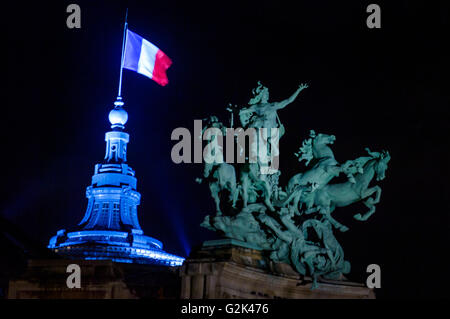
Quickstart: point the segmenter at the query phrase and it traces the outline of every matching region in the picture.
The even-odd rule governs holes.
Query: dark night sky
[[[383,193],[375,214],[364,224],[350,218],[362,206],[356,205],[335,211],[334,217],[351,228],[349,232],[337,236],[353,269],[349,279],[365,282],[365,266],[374,262],[382,268],[382,287],[378,292],[379,297],[442,297],[448,268],[449,204],[448,200],[449,114],[448,74],[443,71],[447,35],[442,31],[449,26],[449,11],[444,2],[376,1],[382,8],[382,29],[370,30],[365,25],[367,1],[293,1],[295,5],[278,1],[247,2],[234,5],[213,1],[201,4],[188,1],[82,1],[78,0],[15,5],[4,11],[7,21],[7,104],[1,108],[7,115],[3,122],[2,176],[4,188],[0,203],[0,215],[16,224],[34,240],[45,245],[58,229],[76,226],[83,216],[86,206],[85,187],[89,185],[95,164],[102,161],[104,154],[104,134],[109,128],[107,117],[117,93],[124,12],[129,7],[129,28],[160,47],[174,62],[168,73],[170,83],[165,88],[132,71],[124,70],[123,95],[129,115],[127,130],[130,134],[128,162],[136,171],[142,199],[139,211],[141,225],[146,234],[162,240],[167,251],[186,256],[192,247],[216,236],[199,226],[204,216],[214,210],[207,185],[199,185],[193,181],[203,171],[200,164],[174,164],[170,158],[172,130],[179,126],[193,129],[193,120],[216,114],[227,120],[225,108],[228,104],[246,104],[258,79],[269,87],[272,101],[286,99],[303,81],[310,85],[295,102],[278,113],[288,131],[281,141],[281,183],[303,168],[293,154],[311,129],[337,135],[333,149],[339,163],[364,154],[364,147],[389,150],[391,159],[386,179],[380,183]],[[82,29],[68,29],[65,25],[67,4],[75,2],[81,6]]]

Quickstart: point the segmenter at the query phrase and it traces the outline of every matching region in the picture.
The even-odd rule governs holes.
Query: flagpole
[[[121,106],[125,103],[122,102],[121,92],[122,80],[122,76],[124,59],[124,55],[126,39],[127,23],[128,7],[126,10],[125,22],[124,25],[124,29],[122,45],[121,62],[120,69],[119,84],[118,91],[118,95],[115,103],[113,104],[116,106]]]

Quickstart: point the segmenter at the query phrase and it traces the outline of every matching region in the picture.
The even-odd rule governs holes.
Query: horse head
[[[333,135],[323,134],[324,133],[315,134],[314,131],[311,131],[311,134],[310,134],[313,140],[313,144],[314,146],[325,145],[333,144],[336,139],[337,138]]]
[[[385,151],[383,151],[379,156],[377,159],[376,166],[375,164],[376,180],[378,181],[383,180],[385,177],[385,171],[387,170],[388,166],[388,161],[389,163],[391,157],[390,156],[389,152]]]
[[[332,149],[327,145],[333,144],[336,139],[335,135],[331,135],[320,133],[316,135],[312,130],[310,135],[312,140],[312,149],[313,157],[322,160],[322,165],[329,166],[337,164]]]

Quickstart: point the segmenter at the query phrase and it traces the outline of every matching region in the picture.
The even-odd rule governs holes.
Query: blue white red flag
[[[154,80],[160,85],[164,86],[169,83],[166,72],[173,62],[166,54],[153,44],[135,33],[127,29],[123,66],[123,68],[135,71]]]

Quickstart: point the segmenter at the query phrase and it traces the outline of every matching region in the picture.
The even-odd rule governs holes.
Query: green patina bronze
[[[245,243],[250,247],[268,251],[272,261],[288,263],[302,275],[310,275],[313,279],[313,288],[317,286],[317,280],[320,276],[327,279],[342,279],[350,270],[350,263],[344,260],[344,252],[334,235],[333,230],[345,232],[349,229],[331,216],[336,207],[344,207],[361,200],[369,210],[352,215],[356,220],[365,221],[374,213],[381,196],[381,187],[369,185],[374,178],[378,181],[384,179],[390,156],[388,152],[373,152],[366,148],[367,155],[340,164],[335,158],[330,146],[336,140],[335,136],[315,132],[311,130],[309,138],[303,141],[299,150],[295,155],[300,162],[305,161],[306,169],[292,177],[286,186],[279,185],[280,171],[261,174],[261,162],[251,163],[206,163],[203,179],[207,181],[216,205],[216,214],[206,216],[201,226],[220,233],[226,238]],[[278,116],[277,111],[292,103],[307,85],[302,84],[290,98],[280,102],[269,102],[269,90],[258,82],[258,87],[253,90],[253,96],[247,106],[227,109],[232,112],[231,124],[233,128],[234,113],[238,116],[242,128],[279,128],[280,138],[284,135],[285,129]],[[225,127],[216,117],[212,116],[208,119],[207,127],[218,128],[226,135]],[[339,184],[332,181],[343,173],[346,181]],[[279,152],[277,148],[271,152]]]

